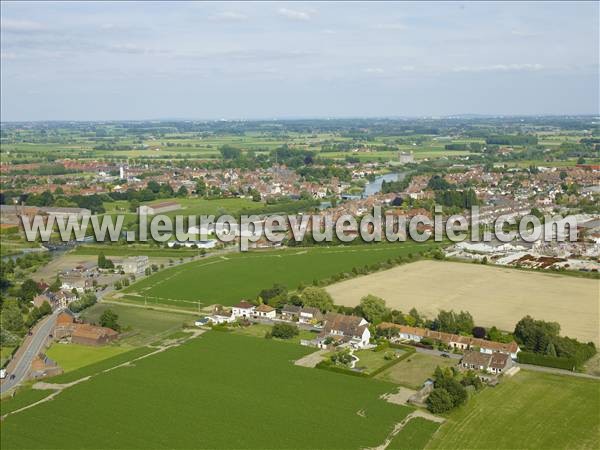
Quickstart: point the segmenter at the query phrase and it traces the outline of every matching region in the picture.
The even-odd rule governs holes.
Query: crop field
[[[215,304],[230,305],[236,304],[241,298],[255,298],[262,289],[271,287],[275,283],[285,284],[289,289],[295,289],[300,283],[311,284],[313,280],[322,279],[341,272],[350,272],[353,267],[361,267],[399,256],[405,256],[409,253],[415,254],[430,249],[437,244],[400,243],[395,244],[358,245],[343,247],[289,249],[289,250],[240,253],[206,259],[163,270],[130,286],[123,291],[131,299],[132,295],[138,295],[141,302],[164,304],[192,309],[198,309],[198,303],[204,306]]]
[[[449,367],[454,366],[458,363],[455,359],[447,358],[421,353],[415,353],[408,358],[394,365],[376,376],[378,378],[390,382],[402,385],[412,389],[419,389],[427,379],[431,377],[437,366],[444,367]]]
[[[588,342],[599,343],[599,280],[571,277],[557,274],[521,271],[514,269],[454,262],[420,261],[379,272],[357,279],[348,280],[327,287],[336,304],[351,306],[358,305],[360,298],[368,294],[376,295],[386,300],[388,306],[407,312],[413,307],[430,318],[436,316],[439,310],[466,310],[472,314],[477,325],[487,327],[496,326],[501,329],[512,331],[516,323],[527,314],[539,319],[558,322],[561,326],[561,334]]]
[[[600,424],[598,420],[600,413],[600,381],[525,371],[522,371],[512,378],[504,379],[496,388],[487,388],[472,397],[466,405],[450,413],[448,419],[440,428],[426,448],[438,449],[513,449],[519,447],[534,449],[596,449],[600,432]]]
[[[396,424],[410,412],[411,408],[390,403],[378,397],[394,390],[394,386],[384,382],[340,375],[332,372],[295,366],[292,362],[313,350],[265,339],[255,339],[222,332],[209,332],[180,346],[138,361],[133,365],[98,375],[63,391],[56,398],[5,418],[2,424],[1,445],[3,449],[28,448],[148,448],[148,442],[154,448],[364,448],[377,446],[383,442]],[[67,424],[69,432],[57,432]]]
[[[396,436],[392,440],[386,449],[387,450],[419,450],[424,448],[431,439],[440,426],[440,424],[436,422],[419,417],[415,417],[408,422]]]

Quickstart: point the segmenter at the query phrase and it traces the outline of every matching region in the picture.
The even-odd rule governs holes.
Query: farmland
[[[597,448],[600,427],[598,420],[600,413],[600,385],[599,381],[522,371],[514,377],[505,380],[496,388],[488,388],[471,398],[466,405],[450,413],[448,421],[443,424],[427,447],[431,449],[455,449],[466,448],[473,449],[526,447],[532,449],[588,449]]]
[[[494,326],[506,330],[513,330],[516,323],[527,314],[539,319],[558,322],[561,326],[561,334],[585,341],[599,342],[598,293],[599,281],[545,273],[525,272],[514,269],[451,262],[419,261],[414,263],[397,267],[352,280],[343,281],[327,288],[337,304],[356,306],[363,295],[372,294],[384,298],[388,306],[406,311],[414,307],[429,317],[435,316],[440,309],[466,310],[472,314],[477,324],[486,327]]]
[[[294,289],[301,283],[310,284],[315,280],[326,278],[341,272],[349,272],[355,267],[361,267],[384,261],[390,258],[420,253],[438,244],[404,244],[357,245],[345,247],[309,248],[234,254],[197,261],[164,270],[131,286],[124,290],[130,300],[136,298],[131,295],[139,295],[139,301],[193,309],[197,309],[199,303],[203,306],[214,304],[233,305],[243,298],[255,298],[262,289],[270,287],[275,283],[285,284],[289,289]]]
[[[291,363],[312,350],[267,339],[254,339],[228,333],[210,332],[181,346],[136,362],[133,367],[122,368],[93,377],[64,391],[53,400],[8,417],[2,423],[1,448],[147,448],[149,441],[156,448],[362,448],[375,446],[383,442],[395,424],[410,412],[410,408],[389,403],[379,398],[383,394],[393,390],[393,385],[384,382],[345,376],[326,371],[295,366]],[[68,434],[54,432],[66,423],[70,424]],[[259,407],[261,414],[252,414]]]

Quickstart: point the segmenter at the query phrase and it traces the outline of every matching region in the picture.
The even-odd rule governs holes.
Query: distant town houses
[[[425,338],[442,343],[453,349],[462,350],[479,349],[479,352],[487,354],[502,353],[509,355],[512,359],[516,359],[520,349],[518,345],[515,341],[508,343],[495,342],[468,336],[463,336],[431,330],[425,328],[413,327],[385,322],[377,326],[381,329],[394,328],[397,332],[396,340],[420,342]]]

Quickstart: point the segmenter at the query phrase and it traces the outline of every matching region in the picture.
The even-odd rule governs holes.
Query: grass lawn
[[[385,359],[385,354],[392,352],[396,353],[398,356],[404,353],[402,350],[387,348],[377,352],[370,350],[359,350],[354,352],[354,355],[360,359],[357,363],[355,367],[359,369],[363,369],[363,372],[369,374],[386,364],[390,363],[390,361]]]
[[[53,383],[69,383],[85,377],[95,375],[144,355],[157,350],[149,347],[139,347],[104,359],[57,376],[46,379],[44,380]]]
[[[383,380],[399,384],[414,389],[420,388],[425,380],[431,376],[437,366],[444,367],[452,366],[457,364],[457,360],[448,358],[444,358],[437,356],[420,353],[414,353],[413,355],[395,365],[379,374],[376,377]]]
[[[273,328],[271,325],[263,324],[252,324],[251,326],[245,327],[237,327],[232,329],[232,332],[236,334],[261,338],[264,338],[265,334]],[[299,344],[302,339],[311,340],[315,338],[318,333],[305,330],[299,330],[299,334],[291,339],[282,339],[272,338],[278,341]]]
[[[0,367],[3,367],[5,364],[10,358],[15,348],[14,346],[9,346],[11,347],[6,346],[8,347],[0,347]]]
[[[393,390],[393,385],[381,381],[343,376],[332,372],[296,366],[291,362],[314,350],[265,339],[251,339],[231,333],[209,332],[178,347],[136,362],[132,367],[121,368],[95,377],[65,390],[52,401],[8,417],[3,421],[0,445],[3,449],[24,448],[189,448],[367,448],[381,444],[394,426],[410,412],[412,408],[391,404],[378,397]],[[55,432],[65,424],[69,424],[69,433]]]
[[[90,244],[88,245],[80,245],[70,254],[77,255],[97,255],[102,253],[108,256],[147,256],[150,258],[168,258],[177,259],[181,257],[187,257],[198,256],[198,249],[177,249],[152,247],[148,245],[98,245]]]
[[[429,444],[427,448],[459,449],[485,449],[489,448],[504,449],[524,448],[533,449],[597,449],[600,435],[600,382],[593,380],[534,372],[522,371],[511,379],[504,379],[496,388],[487,388],[470,399],[468,403],[450,414],[449,420],[442,425]]]
[[[85,321],[93,323],[98,323],[101,315],[105,310],[110,309],[118,315],[118,322],[122,328],[122,338],[117,342],[135,346],[144,345],[156,340],[158,338],[165,337],[175,332],[180,331],[184,323],[192,321],[194,317],[188,314],[181,314],[164,311],[158,311],[131,306],[100,303],[98,303],[83,312],[82,316]]]
[[[117,345],[110,345],[97,347],[75,344],[68,344],[54,343],[46,352],[47,356],[56,361],[65,373],[111,357],[127,351],[130,348]]]
[[[418,450],[423,449],[440,426],[440,424],[420,417],[416,417],[411,419],[397,435],[391,441],[386,450]]]
[[[289,289],[295,289],[301,283],[310,284],[316,279],[322,279],[344,271],[349,272],[355,267],[360,267],[411,253],[415,255],[432,248],[438,244],[397,243],[391,244],[357,245],[342,247],[320,247],[241,253],[195,261],[181,266],[165,269],[126,288],[123,292],[129,294],[138,294],[142,303],[145,296],[147,301],[192,308],[197,307],[198,302],[205,306],[213,304],[233,305],[243,298],[255,298],[262,289],[271,287],[275,283],[285,284]]]

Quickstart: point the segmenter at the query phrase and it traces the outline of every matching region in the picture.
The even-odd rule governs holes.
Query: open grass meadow
[[[428,449],[513,449],[517,448],[540,449],[597,449],[600,436],[600,382],[594,380],[534,372],[522,371],[512,378],[504,380],[496,388],[487,388],[472,397],[466,405],[452,412],[428,445]]]
[[[21,387],[14,396],[10,396],[10,394],[0,401],[0,415],[4,415],[39,401],[53,393],[53,390],[35,390],[28,386],[26,387]]]
[[[457,362],[455,359],[447,358],[421,353],[415,353],[406,359],[385,370],[375,377],[390,382],[402,385],[412,389],[419,389],[427,379],[431,377],[437,366],[444,367],[448,367],[455,366]]]
[[[197,309],[199,302],[203,307],[214,304],[233,305],[243,298],[255,298],[262,289],[271,287],[275,283],[285,284],[289,289],[296,289],[300,283],[310,284],[315,280],[320,280],[342,272],[350,272],[355,267],[370,265],[395,257],[423,252],[439,244],[433,243],[416,244],[412,243],[389,244],[356,245],[344,247],[322,247],[240,253],[206,259],[163,270],[130,286],[123,291],[131,300],[133,295],[138,295],[141,302],[163,304],[191,309]]]
[[[122,333],[118,342],[122,344],[133,345],[146,345],[160,338],[181,330],[184,323],[192,321],[194,317],[188,314],[180,314],[172,312],[159,311],[130,306],[105,303],[97,303],[83,312],[82,317],[85,321],[92,323],[98,323],[103,312],[109,309],[118,315],[118,322],[122,329]]]
[[[411,408],[386,402],[378,397],[394,389],[393,385],[380,381],[345,376],[331,372],[295,366],[292,362],[314,350],[265,339],[255,339],[224,332],[209,332],[180,346],[136,362],[133,366],[121,368],[96,376],[63,391],[53,400],[7,417],[2,423],[1,444],[2,449],[31,448],[61,449],[76,448],[321,448],[358,449],[382,444],[395,425],[410,412]]]
[[[115,345],[111,345],[96,347],[87,345],[54,343],[46,352],[47,356],[58,363],[58,364],[66,373],[114,356],[127,351],[127,347]]]

